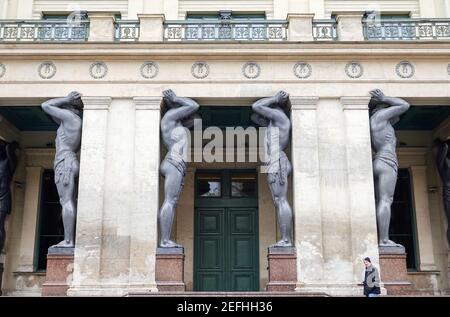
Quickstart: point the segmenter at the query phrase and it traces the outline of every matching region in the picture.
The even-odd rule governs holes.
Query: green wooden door
[[[198,291],[255,291],[259,289],[259,263],[258,240],[258,221],[256,171],[242,171],[238,172],[232,171],[208,172],[201,171],[197,173],[195,222],[194,271],[194,289]],[[207,192],[197,190],[202,187],[202,176],[209,184],[211,190]],[[244,186],[237,186],[238,183],[244,183]]]

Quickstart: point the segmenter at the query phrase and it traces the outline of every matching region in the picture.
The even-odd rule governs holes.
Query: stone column
[[[164,14],[137,14],[140,22],[140,26],[139,41],[154,42],[162,42],[164,35],[164,26],[163,24],[165,19]]]
[[[363,264],[363,258],[369,256],[374,264],[379,268],[379,261],[376,217],[374,191],[370,131],[368,109],[369,97],[342,97],[341,102],[343,108],[346,130],[346,151],[348,175],[350,219],[351,225],[352,255],[353,264],[354,282],[359,284],[362,280]]]
[[[288,38],[289,41],[313,41],[313,28],[312,21],[313,23],[314,14],[305,13],[307,14],[288,14],[287,19],[289,23]]]
[[[431,221],[430,220],[427,186],[427,175],[426,166],[411,166],[410,168],[411,172],[414,197],[414,201],[416,217],[418,240],[420,259],[420,271],[433,271],[437,270],[434,257],[432,237]]]
[[[110,42],[114,41],[115,33],[115,28],[114,24],[115,20],[113,13],[99,13],[93,12],[89,14],[89,19],[90,23],[89,28],[89,36],[88,41],[99,42]]]
[[[159,207],[159,179],[160,145],[159,129],[160,125],[160,114],[162,99],[161,97],[134,97],[135,111],[135,144],[134,167],[134,207],[131,212],[131,225],[132,231],[130,245],[130,291],[138,290],[143,290],[158,291],[155,280],[155,257],[158,240],[158,229],[157,218]]]
[[[323,275],[323,252],[322,229],[319,162],[318,149],[317,109],[318,97],[290,97],[291,105],[292,143],[293,189],[294,195],[293,204],[295,221],[294,226],[295,244],[297,252],[297,282],[296,291],[305,291],[313,284],[321,283]]]
[[[337,15],[337,20],[338,26],[337,24],[338,39],[341,41],[364,41],[362,20],[363,12],[344,12],[346,13],[341,13]]]
[[[20,243],[20,251],[19,266],[16,271],[23,272],[34,272],[34,251],[36,239],[37,217],[39,209],[40,189],[43,168],[41,167],[28,166],[26,169],[26,178],[23,216],[21,240]]]
[[[106,141],[108,110],[112,100],[110,97],[82,97],[84,105],[82,138],[77,215],[76,240],[73,281],[67,295],[92,295],[89,290],[100,288],[101,283],[100,278],[102,239],[102,224],[104,204],[104,190],[106,155]]]

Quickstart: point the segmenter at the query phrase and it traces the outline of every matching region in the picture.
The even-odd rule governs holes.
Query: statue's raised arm
[[[189,98],[177,96],[173,91],[169,89],[170,90],[163,91],[163,98],[166,104],[170,109],[163,117],[164,120],[173,121],[182,120],[187,118],[194,114],[199,108],[198,103],[193,100]]]
[[[79,115],[82,107],[81,95],[77,92],[73,91],[68,96],[61,98],[55,98],[44,102],[41,106],[44,112],[51,116],[54,121],[58,124],[62,122],[70,122],[73,118],[73,109],[77,109],[77,107],[79,111],[75,114]]]
[[[279,91],[275,96],[260,99],[252,104],[252,110],[257,114],[271,121],[280,121],[284,120],[285,121],[287,117],[281,112],[275,108],[283,108],[287,102],[289,98],[289,94],[283,91]],[[256,117],[253,118],[256,119]]]
[[[379,110],[375,118],[379,121],[390,121],[397,118],[408,110],[411,106],[406,101],[400,98],[386,96],[380,89],[375,89],[370,92],[372,98],[371,102],[381,104],[387,105],[388,106]]]

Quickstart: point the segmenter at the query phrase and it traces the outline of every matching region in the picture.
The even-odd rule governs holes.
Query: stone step
[[[195,292],[190,291],[186,292],[131,292],[124,296],[129,297],[165,297],[163,296],[172,297],[329,297],[329,295],[325,293],[313,293],[291,292],[226,292]]]

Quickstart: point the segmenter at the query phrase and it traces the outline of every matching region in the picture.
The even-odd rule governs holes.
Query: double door
[[[257,175],[255,170],[247,171],[221,170],[219,171],[197,171],[196,182],[194,250],[194,289],[198,291],[258,291],[259,285],[258,217],[257,198]]]

